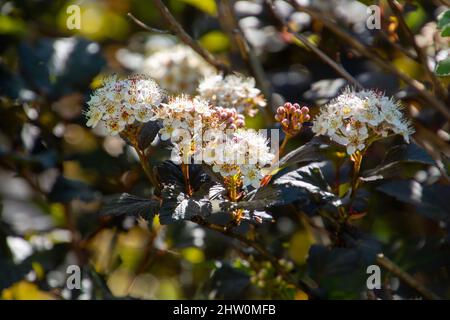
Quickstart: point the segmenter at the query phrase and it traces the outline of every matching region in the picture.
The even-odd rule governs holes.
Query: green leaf
[[[217,13],[217,8],[215,0],[181,0],[181,1],[186,3],[197,8],[198,9],[210,15],[215,16]]]
[[[438,22],[437,26],[439,29],[443,29],[448,25],[450,24],[450,9],[441,13],[438,17]]]
[[[215,30],[207,33],[200,38],[199,40],[202,45],[206,49],[211,52],[222,52],[228,50],[230,46],[230,42],[228,36],[224,33],[220,31]]]
[[[438,63],[435,70],[436,75],[442,77],[446,76],[450,76],[450,57],[447,58],[439,62]]]
[[[21,20],[5,15],[1,15],[0,18],[0,34],[5,35],[9,35],[20,36],[25,35],[26,31],[26,27],[25,23]]]
[[[450,23],[448,24],[442,29],[441,36],[444,37],[450,37]]]

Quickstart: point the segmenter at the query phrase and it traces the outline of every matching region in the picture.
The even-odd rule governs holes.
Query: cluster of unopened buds
[[[219,116],[222,121],[227,124],[227,129],[230,129],[235,130],[239,128],[241,128],[245,126],[245,119],[244,115],[238,113],[236,109],[235,108],[231,108],[215,107],[215,111]]]
[[[294,104],[287,102],[282,106],[278,107],[277,112],[275,116],[276,121],[280,122],[282,129],[286,135],[291,136],[291,137],[296,135],[300,132],[303,127],[304,123],[310,121],[309,108],[305,106],[301,107],[299,104],[295,103]]]

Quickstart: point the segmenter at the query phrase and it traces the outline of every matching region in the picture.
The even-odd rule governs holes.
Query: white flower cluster
[[[205,99],[184,95],[170,99],[168,103],[163,103],[155,109],[154,119],[161,119],[163,127],[159,131],[162,140],[170,139],[173,144],[172,155],[172,160],[177,163],[189,164],[198,160],[211,166],[224,177],[229,177],[239,174],[243,181],[244,185],[258,186],[262,177],[264,169],[272,163],[274,156],[270,151],[266,137],[252,130],[241,129],[244,123],[242,115],[237,114],[235,110],[212,106]]]
[[[85,114],[88,120],[86,125],[90,127],[94,127],[103,120],[110,135],[116,135],[125,129],[126,126],[132,124],[136,121],[141,122],[148,122],[153,116],[153,108],[159,106],[164,96],[163,92],[157,84],[151,79],[144,75],[137,74],[121,79],[114,75],[106,78],[103,83],[103,86],[96,90],[87,103],[89,108]]]
[[[215,73],[214,68],[209,65],[205,60],[189,47],[185,45],[179,44],[179,45],[168,47],[155,52],[145,59],[143,66],[143,72],[149,75],[157,81],[160,86],[169,92],[179,94],[179,93],[194,94],[199,83],[205,76]]]
[[[346,147],[348,155],[351,155],[366,148],[374,140],[394,134],[400,134],[409,144],[409,137],[414,131],[411,127],[409,121],[405,119],[401,111],[402,107],[399,102],[390,97],[386,96],[382,93],[369,90],[356,91],[351,89],[346,89],[341,95],[322,108],[321,112],[314,120],[312,130],[319,135],[326,135],[338,143]]]
[[[170,140],[174,144],[172,160],[185,163],[190,163],[193,156],[199,152],[201,144],[201,139],[204,126],[212,125],[212,116],[215,112],[214,108],[210,105],[208,101],[195,97],[193,98],[187,95],[182,95],[172,98],[166,103],[161,104],[155,111],[154,120],[158,119],[162,121],[162,127],[159,132],[160,136],[162,140]]]
[[[266,102],[259,89],[255,87],[255,82],[254,78],[241,76],[243,75],[233,74],[225,76],[218,74],[205,77],[199,85],[198,92],[200,96],[212,102],[214,105],[226,108],[234,108],[239,112],[253,117],[258,111],[258,107],[266,107]]]
[[[226,136],[223,136],[218,139],[209,141],[204,147],[203,156],[203,161],[212,166],[213,171],[220,173],[225,178],[229,178],[239,174],[244,185],[251,185],[256,188],[260,185],[260,181],[268,172],[268,170],[275,156],[270,150],[266,136],[253,130],[239,129]]]
[[[137,74],[122,78],[114,76],[105,79],[103,86],[96,90],[88,102],[89,108],[86,114],[87,120],[87,126],[95,127],[100,121],[104,122],[110,135],[115,135],[134,127],[135,122],[161,121],[162,127],[159,132],[161,140],[171,140],[173,145],[172,154],[172,160],[179,163],[189,164],[198,160],[211,166],[225,178],[242,179],[243,184],[257,187],[264,176],[264,169],[270,166],[275,156],[271,153],[265,136],[252,130],[245,130],[241,128],[245,125],[244,116],[230,106],[226,108],[214,105],[202,97],[192,97],[188,95],[180,95],[169,98],[168,103],[162,103],[164,96],[163,92],[155,81],[146,76]]]

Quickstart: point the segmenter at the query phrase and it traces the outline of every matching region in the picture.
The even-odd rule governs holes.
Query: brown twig
[[[385,269],[392,273],[396,276],[403,282],[416,291],[423,297],[428,300],[440,300],[441,298],[434,293],[429,290],[420,283],[410,275],[405,272],[388,258],[381,254],[377,256],[376,262],[380,265]]]
[[[360,89],[364,88],[362,84],[344,69],[344,68],[329,57],[321,50],[316,46],[307,38],[301,34],[295,32],[289,27],[288,27],[290,34],[303,43],[304,45],[314,53],[323,61],[336,71],[340,75],[344,78],[351,84]]]
[[[437,0],[444,5],[449,6],[450,8],[450,0]]]
[[[210,64],[217,69],[226,73],[229,73],[230,70],[228,66],[218,60],[209,52],[199,45],[200,44],[191,37],[177,21],[164,4],[161,0],[154,0],[155,5],[161,15],[168,24],[170,28],[179,38],[183,42],[190,47],[201,56]]]
[[[240,55],[248,67],[251,73],[254,77],[258,86],[268,101],[269,108],[263,108],[264,115],[267,122],[269,124],[273,123],[273,116],[270,111],[272,106],[272,90],[261,62],[255,53],[255,51],[245,37],[235,17],[234,12],[229,0],[217,0],[219,16],[223,27],[233,40],[239,50]]]
[[[447,95],[446,91],[441,85],[439,81],[435,75],[428,66],[428,59],[426,54],[422,48],[418,44],[413,33],[407,24],[399,7],[395,4],[393,0],[388,0],[388,3],[392,11],[396,16],[400,26],[407,37],[408,41],[410,42],[416,53],[421,65],[425,71],[428,78],[432,82],[437,94],[440,98],[445,100]]]
[[[267,0],[267,6],[271,12],[273,17],[278,20],[278,24],[280,28],[284,28],[295,38],[300,41],[310,50],[315,54],[324,62],[327,64],[351,84],[360,89],[364,89],[363,88],[362,84],[346,71],[342,66],[338,64],[328,56],[319,48],[306,37],[301,34],[296,32],[289,26],[283,20],[277,12],[272,0]],[[285,30],[279,30],[283,32]]]
[[[296,9],[296,10],[305,12],[312,16],[314,19],[319,20],[332,32],[347,43],[356,51],[372,61],[385,70],[396,75],[415,90],[421,97],[433,107],[442,113],[446,119],[450,121],[450,111],[444,103],[438,99],[432,94],[426,90],[423,84],[405,74],[397,69],[389,63],[383,60],[379,55],[356,39],[343,29],[336,23],[314,9],[305,6],[299,5],[296,1],[290,0],[290,2]]]
[[[160,189],[160,186],[158,181],[154,173],[153,172],[152,168],[149,164],[148,159],[144,151],[139,148],[139,147],[136,146],[134,147],[138,155],[140,162],[142,168],[148,179],[157,191],[158,190]]]
[[[174,34],[171,32],[166,30],[162,30],[150,27],[130,13],[128,13],[127,16],[132,20],[139,26],[144,29],[150,32],[162,34]]]
[[[412,60],[418,63],[420,63],[419,59],[416,54],[408,50],[396,42],[390,41],[389,37],[384,31],[380,30],[378,33],[383,40],[384,40],[397,50],[399,51]]]
[[[280,276],[287,282],[297,286],[300,284],[305,291],[310,291],[309,286],[305,282],[301,281],[299,282],[294,280],[284,268],[280,264],[277,258],[267,251],[265,247],[258,243],[242,235],[232,232],[230,229],[223,226],[211,223],[199,216],[195,216],[190,220],[208,229],[213,231],[218,232],[226,236],[237,240],[258,252],[261,256],[270,262]]]

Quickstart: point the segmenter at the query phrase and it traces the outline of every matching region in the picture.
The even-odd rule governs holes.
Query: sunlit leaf
[[[435,72],[437,75],[442,77],[446,76],[450,76],[450,58],[447,58],[439,62],[438,63],[436,67]]]
[[[214,52],[222,52],[228,50],[230,45],[230,41],[227,35],[224,33],[220,31],[211,31],[204,35],[199,39],[200,43],[209,51]]]
[[[193,6],[202,11],[203,11],[208,14],[214,16],[217,14],[217,8],[215,0],[179,0]]]

